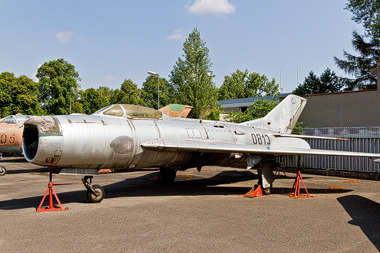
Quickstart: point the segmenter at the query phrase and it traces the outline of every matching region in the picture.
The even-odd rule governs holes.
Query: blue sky
[[[82,80],[79,84],[83,90],[92,87],[107,86],[113,89],[119,88],[124,79],[130,79],[141,87],[147,76],[147,70],[156,72],[167,79],[177,59],[183,55],[182,46],[189,33],[196,27],[209,48],[215,85],[220,88],[225,76],[239,69],[263,74],[281,84],[284,92],[291,92],[297,86],[297,71],[300,84],[311,70],[318,76],[328,67],[340,75],[345,75],[334,65],[333,56],[342,58],[343,50],[353,53],[351,42],[353,29],[363,30],[351,20],[352,13],[344,9],[347,0],[271,0],[267,1],[251,0],[171,0],[159,1],[155,0],[103,1],[56,1],[0,0],[0,72],[9,71],[17,76],[24,75],[34,79],[39,65],[45,62],[62,58],[74,65]]]

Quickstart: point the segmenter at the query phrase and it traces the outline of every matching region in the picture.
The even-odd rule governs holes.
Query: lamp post
[[[158,108],[156,109],[159,109],[159,74],[158,73],[151,71],[146,72],[151,75],[156,75],[158,80]]]

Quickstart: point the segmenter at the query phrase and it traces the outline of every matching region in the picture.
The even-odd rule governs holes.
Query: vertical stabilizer
[[[290,134],[306,104],[306,99],[295,95],[289,95],[279,104],[263,118],[258,119],[241,123],[241,125],[247,125],[258,128],[267,129],[279,133]]]

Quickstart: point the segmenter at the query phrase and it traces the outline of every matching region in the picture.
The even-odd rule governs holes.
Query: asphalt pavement
[[[0,163],[7,167],[7,174],[0,177],[0,252],[82,252],[86,251],[99,252],[380,252],[380,181],[302,174],[303,179],[312,198],[293,199],[288,196],[295,180],[295,173],[278,173],[271,195],[254,198],[242,197],[257,181],[257,172],[233,168],[207,167],[199,173],[195,168],[182,172],[178,172],[175,184],[167,185],[156,184],[155,179],[159,173],[155,170],[133,171],[102,174],[94,177],[94,183],[103,186],[106,193],[104,201],[97,204],[88,203],[85,196],[86,190],[81,181],[81,176],[53,175],[53,182],[61,184],[70,184],[53,186],[63,206],[67,211],[35,213],[48,186],[48,169],[27,163],[23,158],[3,158]],[[49,203],[45,200],[44,207]]]

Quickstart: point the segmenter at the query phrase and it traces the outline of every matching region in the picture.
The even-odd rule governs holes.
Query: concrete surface
[[[380,248],[380,182],[303,174],[303,178],[309,191],[315,198],[292,199],[288,196],[295,178],[295,173],[281,174],[275,182],[272,195],[252,199],[242,197],[258,181],[255,172],[231,168],[207,167],[200,174],[195,169],[179,172],[175,183],[171,185],[160,185],[153,182],[158,173],[154,170],[104,174],[95,177],[94,182],[103,186],[106,192],[106,198],[99,204],[88,203],[85,197],[86,190],[80,180],[81,176],[66,176],[54,175],[53,181],[57,183],[75,183],[70,185],[58,185],[54,187],[64,207],[69,207],[68,211],[36,213],[37,208],[47,188],[48,178],[47,169],[29,164],[20,158],[4,158],[0,163],[8,168],[6,176],[0,177],[0,252],[82,252],[86,251],[99,252],[355,252],[378,252]]]

